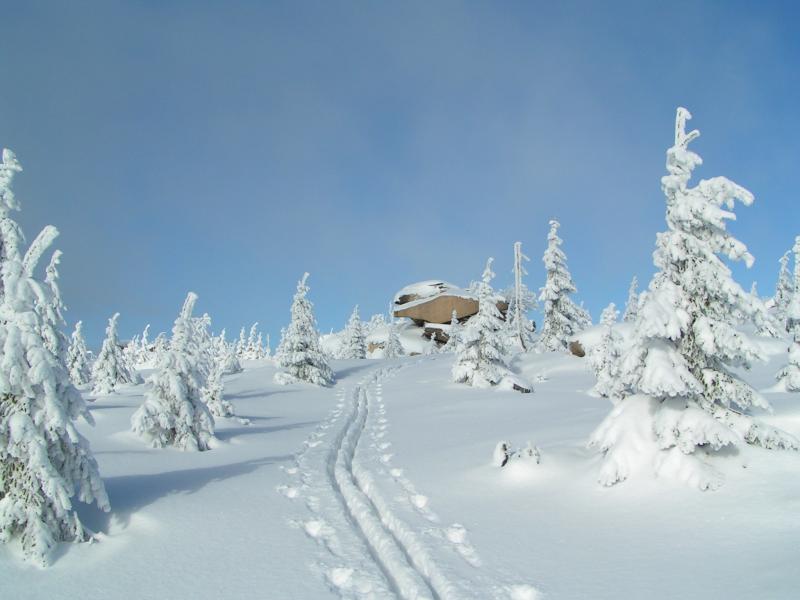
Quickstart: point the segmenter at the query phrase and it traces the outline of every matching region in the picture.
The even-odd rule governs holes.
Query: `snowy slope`
[[[517,367],[537,387],[534,394],[474,389],[448,382],[452,355],[334,363],[338,379],[335,388],[272,385],[273,368],[265,363],[248,363],[244,372],[226,378],[226,395],[252,426],[218,419],[219,446],[204,454],[150,449],[128,433],[130,416],[140,402],[144,386],[128,386],[122,394],[99,398],[92,408],[97,428],[85,427],[105,478],[113,509],[110,516],[80,507],[85,523],[102,532],[98,544],[63,547],[52,567],[44,571],[18,561],[9,547],[0,547],[0,598],[263,598],[290,599],[427,597],[452,598],[796,598],[798,590],[800,455],[751,449],[721,458],[714,464],[727,475],[720,491],[703,493],[665,480],[635,480],[610,489],[596,484],[598,458],[583,448],[589,433],[610,409],[607,401],[586,395],[594,380],[582,359],[564,355],[527,355]],[[499,470],[491,464],[492,450],[501,439],[523,447],[529,439],[542,450],[541,465],[520,462]],[[800,435],[800,408],[796,394],[769,393],[776,410],[768,421]],[[782,357],[757,369],[747,377],[760,389],[769,387]]]

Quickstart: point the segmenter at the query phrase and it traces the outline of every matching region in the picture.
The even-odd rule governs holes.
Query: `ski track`
[[[296,457],[296,466],[284,469],[290,480],[288,484],[279,486],[278,491],[292,501],[303,499],[312,518],[289,523],[315,540],[322,549],[322,558],[314,567],[339,597],[370,600],[396,597],[403,600],[449,600],[538,598],[538,590],[525,584],[505,585],[476,572],[482,562],[466,537],[466,528],[456,523],[446,528],[438,527],[439,518],[428,506],[428,501],[403,474],[403,469],[391,468],[391,444],[386,438],[389,423],[382,397],[382,381],[404,367],[383,367],[375,370],[351,388],[337,391],[337,404],[328,417],[306,441],[303,449]],[[402,493],[389,501],[380,493],[376,478],[395,486]],[[452,565],[453,553],[463,559],[462,566],[475,573],[469,573]],[[421,519],[428,525],[412,528],[408,521]],[[324,443],[331,432],[330,443]]]

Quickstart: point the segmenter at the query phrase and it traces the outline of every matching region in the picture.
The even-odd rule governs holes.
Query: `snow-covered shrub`
[[[567,349],[570,337],[591,325],[590,316],[583,308],[575,304],[569,296],[577,291],[566,263],[566,256],[560,247],[563,242],[557,234],[560,223],[551,219],[548,237],[548,246],[543,256],[543,260],[547,272],[545,285],[540,290],[539,301],[544,303],[544,315],[539,345],[545,351],[563,351]]]
[[[495,275],[491,268],[493,260],[491,257],[487,262],[481,281],[474,284],[474,289],[479,301],[479,310],[467,323],[460,333],[458,349],[452,372],[453,381],[479,387],[487,387],[498,384],[507,372],[507,350],[504,337],[504,322],[497,306],[497,296],[490,284]]]
[[[0,356],[0,542],[18,543],[25,558],[43,565],[48,564],[52,549],[59,541],[78,542],[91,538],[72,506],[72,498],[109,510],[108,498],[89,444],[75,426],[78,416],[94,424],[83,399],[71,382],[63,357],[52,351],[43,335],[45,320],[37,306],[54,302],[53,287],[34,278],[33,273],[39,258],[55,236],[48,235],[46,244],[21,256],[23,235],[18,224],[11,218],[9,211],[20,209],[10,187],[14,173],[21,170],[12,151],[3,150],[0,166],[0,344]]]
[[[306,284],[309,274],[305,273],[302,279],[298,282],[297,289],[291,308],[291,320],[281,344],[280,355],[277,359],[282,371],[275,375],[275,382],[283,384],[303,381],[319,385],[330,385],[335,378],[320,348],[318,331],[313,313],[313,305],[306,297],[309,289]]]
[[[74,385],[79,386],[89,383],[90,379],[90,373],[88,354],[85,342],[82,333],[82,321],[78,321],[72,334],[67,356],[67,366],[69,375],[71,380]]]
[[[703,458],[724,447],[749,443],[771,448],[798,448],[798,440],[743,413],[752,408],[768,408],[768,402],[733,371],[760,358],[759,348],[736,329],[736,320],[751,318],[763,308],[758,300],[742,289],[733,279],[729,268],[718,255],[750,265],[753,260],[745,245],[726,232],[726,221],[735,217],[732,211],[736,199],[749,206],[754,198],[749,191],[723,177],[700,181],[695,187],[687,187],[694,168],[702,162],[699,156],[688,149],[688,144],[700,134],[696,131],[684,132],[689,111],[677,109],[675,143],[667,152],[667,175],[661,179],[667,205],[667,231],[658,234],[654,262],[658,269],[636,321],[630,346],[622,357],[619,381],[624,396],[591,436],[590,444],[604,453],[599,481],[609,486],[648,466],[658,475],[677,477],[704,490],[720,486],[723,477]]]
[[[171,446],[184,450],[209,450],[214,439],[214,420],[200,393],[206,381],[206,375],[203,371],[201,349],[198,344],[196,323],[192,320],[192,313],[198,296],[190,291],[173,326],[170,347],[157,366],[157,371],[150,379],[152,386],[147,392],[144,402],[131,418],[132,431],[155,447]]]
[[[117,324],[119,317],[119,313],[115,313],[110,319],[106,331],[106,337],[93,367],[92,376],[94,394],[112,394],[118,384],[140,383],[141,379],[129,364],[123,352],[118,339]]]
[[[529,440],[526,447],[515,451],[510,442],[504,441],[500,441],[496,446],[493,452],[492,460],[492,464],[497,467],[503,467],[512,461],[526,461],[533,464],[540,464],[541,460],[541,453],[538,447],[532,445]]]

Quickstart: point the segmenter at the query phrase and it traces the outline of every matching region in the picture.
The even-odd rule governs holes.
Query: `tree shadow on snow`
[[[192,495],[210,483],[221,481],[249,473],[268,465],[292,460],[294,455],[277,455],[211,467],[170,471],[161,473],[119,476],[104,479],[112,510],[106,514],[95,507],[76,502],[76,509],[83,524],[92,531],[108,533],[112,520],[124,527],[128,527],[132,515],[161,498],[174,494]]]
[[[344,378],[364,370],[374,367],[373,361],[368,360],[363,361],[368,364],[351,366],[335,371],[336,379]]]
[[[285,431],[312,426],[319,424],[319,421],[308,421],[304,422],[293,423],[284,425],[268,426],[245,426],[215,431],[215,436],[219,439],[226,442],[236,437],[248,435],[265,434],[280,431]]]

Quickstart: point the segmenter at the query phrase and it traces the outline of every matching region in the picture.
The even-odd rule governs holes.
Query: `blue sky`
[[[479,276],[487,256],[496,256],[497,287],[510,284],[514,240],[521,240],[530,258],[528,286],[538,289],[544,277],[541,259],[550,218],[557,217],[579,295],[596,319],[609,300],[623,305],[631,275],[650,280],[655,234],[664,228],[664,205],[659,182],[678,104],[689,108],[702,135],[693,148],[705,158],[698,177],[725,175],[755,192],[755,205],[738,208],[733,230],[757,258],[753,269],[734,271],[746,288],[756,279],[763,294],[772,292],[779,258],[800,231],[795,175],[800,159],[800,36],[796,35],[797,10],[792,3],[762,2],[181,2],[30,2],[6,3],[1,21],[0,145],[14,149],[25,169],[14,184],[24,209],[19,217],[30,239],[48,222],[61,229],[62,284],[70,322],[83,318],[90,342],[98,344],[108,315],[120,310],[122,336],[134,334],[150,321],[155,331],[168,330],[188,289],[200,294],[198,308],[230,332],[257,319],[274,338],[285,322],[296,281],[307,269],[321,329],[340,328],[357,302],[364,316],[385,310],[394,292],[407,283],[436,277],[463,284]]]

